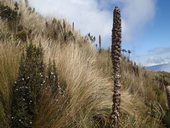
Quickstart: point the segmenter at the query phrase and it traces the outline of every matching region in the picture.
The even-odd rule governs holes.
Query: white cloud
[[[157,65],[167,63],[165,59],[161,57],[157,56],[158,57],[153,56],[151,57],[149,57],[146,62],[148,63],[146,64],[150,66],[153,65]]]
[[[160,70],[163,71],[170,72],[170,63],[168,64],[166,64],[162,66]]]
[[[133,39],[137,34],[137,33],[140,34],[140,32],[145,25],[150,21],[152,20],[155,14],[155,10],[156,2],[155,0],[120,0],[119,2],[123,3],[123,10],[122,8],[123,20],[124,24],[123,31],[125,38],[125,40],[129,41]]]
[[[144,65],[146,66],[150,66],[164,64],[170,63],[170,59],[169,55],[152,55],[150,56],[143,61]]]
[[[156,53],[156,55],[165,54],[169,54],[170,56],[170,47],[158,47],[160,48],[155,48],[149,51],[150,53],[155,55]]]
[[[85,35],[90,32],[93,35],[97,36],[100,34],[104,37],[106,38],[108,35],[110,36],[111,29],[110,31],[112,16],[108,10],[102,10],[102,12],[98,6],[98,2],[95,0],[51,0],[30,0],[30,4],[34,7],[36,8],[36,10],[46,16],[54,16],[68,19],[69,22],[73,22],[75,23],[75,27],[83,34]]]
[[[154,48],[148,51],[148,54],[145,56],[140,57],[143,58],[143,62],[145,66],[149,66],[156,65],[165,64],[169,63],[170,65],[170,47],[157,47],[159,48]]]
[[[108,9],[115,6],[115,4],[120,5],[122,9],[123,21],[122,25],[123,29],[123,41],[129,41],[133,40],[137,33],[141,32],[140,31],[146,24],[149,21],[153,18],[155,10],[155,0],[29,0],[30,4],[34,7],[35,7],[37,11],[46,16],[54,16],[68,19],[69,22],[75,22],[75,27],[84,35],[90,32],[97,37],[100,33],[101,34],[105,41],[105,47],[106,47],[110,46],[110,42],[106,41],[106,40],[110,39],[111,35],[112,23],[112,11]]]

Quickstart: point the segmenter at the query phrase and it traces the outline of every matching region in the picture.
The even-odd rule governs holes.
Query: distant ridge
[[[162,64],[158,65],[150,66],[145,67],[145,69],[155,71],[161,71],[170,72],[170,63],[166,63],[168,64]]]

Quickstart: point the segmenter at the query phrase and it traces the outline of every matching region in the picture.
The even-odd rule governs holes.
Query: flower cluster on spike
[[[114,128],[118,128],[119,126],[120,109],[120,99],[121,95],[120,90],[121,86],[120,81],[120,67],[121,51],[121,20],[120,9],[117,7],[115,7],[113,14],[114,19],[113,20],[112,38],[112,56],[113,72],[114,87],[113,102],[111,118],[111,127]]]

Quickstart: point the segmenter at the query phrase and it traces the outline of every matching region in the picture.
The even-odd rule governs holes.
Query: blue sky
[[[121,8],[122,18],[122,31],[123,35],[122,43],[122,47],[128,50],[128,49],[132,51],[131,58],[138,63],[144,65],[153,65],[165,63],[170,63],[170,45],[169,41],[170,35],[170,11],[169,7],[170,5],[170,1],[166,0],[29,0],[30,5],[34,7],[39,12],[43,15],[46,16],[62,18],[66,18],[70,23],[75,22],[75,26],[78,32],[79,31],[84,35],[90,32],[97,37],[100,33],[102,36],[103,47],[106,48],[110,47],[111,43],[112,16],[112,11],[115,5],[117,5]]]
[[[134,43],[134,45],[132,45],[127,43],[123,46],[128,47],[129,47],[133,50],[132,51],[134,50],[135,54],[132,54],[133,58],[134,59],[139,62],[145,65],[151,65],[165,63],[169,63],[170,61],[170,40],[169,42],[170,34],[170,24],[169,26],[170,20],[170,10],[169,5],[170,7],[170,1],[166,0],[157,0],[155,6],[155,13],[154,17],[143,29],[142,34],[138,36],[138,38],[133,41]]]

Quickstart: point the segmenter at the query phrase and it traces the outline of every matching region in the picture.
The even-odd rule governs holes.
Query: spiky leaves
[[[119,126],[120,109],[120,101],[121,95],[120,91],[121,87],[120,80],[120,66],[121,50],[121,18],[120,9],[117,7],[115,7],[113,16],[114,16],[113,22],[112,37],[112,57],[113,71],[114,87],[113,102],[111,117],[111,127],[116,128],[120,127]]]
[[[19,75],[17,80],[15,83],[13,90],[12,110],[12,128],[31,128],[32,126],[33,121],[35,114],[36,116],[37,110],[38,101],[39,97],[41,88],[43,86],[44,82],[44,69],[43,58],[43,54],[41,46],[38,48],[37,48],[31,44],[27,47],[25,56],[24,53],[21,59],[19,71]]]

